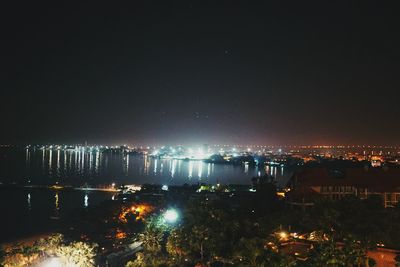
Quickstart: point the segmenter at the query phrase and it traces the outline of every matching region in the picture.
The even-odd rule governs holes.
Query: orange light
[[[127,237],[125,236],[127,236],[125,232],[119,231],[117,232],[115,237],[117,238],[115,239],[123,239]]]
[[[282,231],[283,232],[279,232],[279,236],[282,240],[286,240],[288,238],[288,234],[286,232]]]
[[[143,204],[135,205],[131,206],[133,207],[127,208],[124,207],[118,217],[121,222],[126,223],[127,223],[127,218],[126,218],[128,214],[133,213],[135,216],[136,214],[136,220],[143,219],[149,214],[154,211],[154,207],[149,204],[145,203],[141,203]]]
[[[285,197],[285,192],[277,192],[277,196],[283,198]]]

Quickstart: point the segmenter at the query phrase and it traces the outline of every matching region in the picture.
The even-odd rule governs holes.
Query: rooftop
[[[306,168],[294,174],[294,182],[299,186],[305,186],[309,187],[316,186],[353,186],[361,188],[372,188],[378,192],[400,192],[400,168],[396,167],[391,167],[389,168],[385,167],[379,168],[365,167],[347,168],[349,167],[341,168],[314,167],[312,168]]]

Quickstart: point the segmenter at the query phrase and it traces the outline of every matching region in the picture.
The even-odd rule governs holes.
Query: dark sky
[[[15,1],[1,8],[1,120],[0,143],[82,143],[86,140],[90,143],[171,144],[179,143],[304,144],[399,144],[400,128],[400,66],[400,41],[398,9],[392,4],[396,1],[269,1],[260,2],[252,1],[140,1],[129,1],[129,7],[115,2],[74,5],[69,1],[55,1],[48,3]]]

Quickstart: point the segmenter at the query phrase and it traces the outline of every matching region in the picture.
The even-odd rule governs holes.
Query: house
[[[335,200],[347,196],[355,196],[361,199],[366,199],[372,196],[378,196],[382,197],[384,207],[390,207],[395,205],[400,202],[400,168],[396,167],[381,167],[377,168],[369,167],[346,167],[342,168],[333,166],[324,166],[322,165],[305,168],[294,173],[288,184],[291,192],[288,196],[288,202],[294,205],[312,205],[314,200],[319,197],[329,198]]]

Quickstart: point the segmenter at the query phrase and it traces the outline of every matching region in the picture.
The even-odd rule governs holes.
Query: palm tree
[[[250,266],[260,266],[261,262],[263,261],[262,257],[265,253],[264,248],[265,240],[256,237],[254,238],[241,238],[236,247],[235,248],[235,255],[238,261],[238,264]]]
[[[336,242],[329,240],[331,241],[322,242],[314,246],[309,255],[308,262],[310,266],[323,267],[329,266],[334,267],[345,266],[345,256],[342,250],[338,248]]]
[[[144,250],[155,255],[156,254],[160,253],[162,248],[162,242],[164,234],[163,232],[159,230],[155,227],[146,227],[145,231],[139,236],[139,240],[142,242],[142,246]]]
[[[74,242],[66,245],[59,246],[56,250],[55,255],[60,258],[64,261],[66,266],[95,266],[95,261],[97,246],[96,244],[90,244],[82,242]]]
[[[239,242],[235,249],[235,253],[236,265],[240,266],[253,267],[257,266],[274,267],[287,267],[294,266],[295,262],[294,260],[284,255],[266,248],[265,247],[266,240],[258,237],[254,237],[252,238],[242,238]]]
[[[361,266],[362,263],[366,257],[366,255],[365,251],[361,246],[359,242],[355,241],[352,237],[348,237],[345,241],[345,243],[343,249],[342,248],[345,257],[345,261],[348,266],[352,266],[356,264],[357,266]]]

